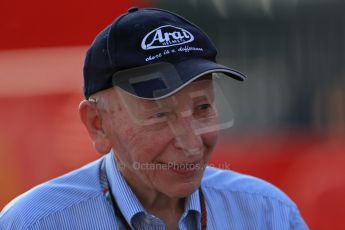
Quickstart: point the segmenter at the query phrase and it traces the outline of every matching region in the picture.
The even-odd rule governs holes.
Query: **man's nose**
[[[202,139],[200,135],[196,133],[193,127],[193,117],[191,116],[179,116],[177,120],[173,123],[171,125],[172,130],[174,135],[175,135],[175,141],[174,143],[176,148],[179,148],[183,150],[187,156],[196,155],[202,154],[203,144]]]

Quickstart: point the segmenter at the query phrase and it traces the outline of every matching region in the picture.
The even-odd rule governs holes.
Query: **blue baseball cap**
[[[131,8],[98,34],[88,50],[86,54],[83,71],[84,77],[84,95],[87,99],[94,93],[114,86],[118,86],[134,96],[141,98],[154,100],[168,97],[198,78],[207,74],[219,72],[238,80],[242,81],[247,77],[239,72],[216,62],[217,51],[213,43],[201,29],[182,17],[166,10],[150,8]]]

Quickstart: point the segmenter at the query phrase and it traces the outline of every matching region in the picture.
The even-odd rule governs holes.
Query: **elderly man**
[[[225,120],[221,118],[220,109],[227,108],[226,103],[215,104],[219,97],[215,73],[221,73],[241,81],[246,77],[238,72],[215,62],[217,52],[211,41],[200,29],[183,18],[170,12],[158,9],[142,9],[132,8],[101,32],[96,38],[86,55],[84,70],[84,92],[86,100],[80,102],[80,116],[94,144],[96,150],[105,156],[98,160],[89,164],[82,168],[38,186],[11,202],[0,215],[0,229],[266,229],[307,229],[295,204],[285,195],[273,186],[261,180],[230,171],[206,166],[217,140],[218,130],[231,126],[231,120],[227,115]]]

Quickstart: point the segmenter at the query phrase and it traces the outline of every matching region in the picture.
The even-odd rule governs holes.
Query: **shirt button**
[[[144,216],[144,221],[146,224],[150,224],[151,222],[150,218],[146,216],[145,218]]]

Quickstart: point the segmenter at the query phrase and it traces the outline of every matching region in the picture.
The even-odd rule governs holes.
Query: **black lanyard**
[[[108,201],[111,203],[116,217],[118,217],[127,230],[132,230],[129,224],[126,220],[118,206],[112,193],[107,176],[105,168],[105,160],[103,159],[101,163],[100,172],[100,181],[102,188],[103,192],[105,195]],[[205,202],[201,187],[199,187],[199,196],[201,207],[201,228],[202,230],[206,230],[207,222],[207,214]]]

